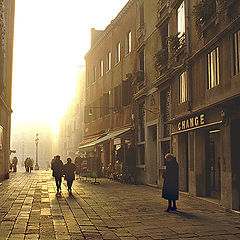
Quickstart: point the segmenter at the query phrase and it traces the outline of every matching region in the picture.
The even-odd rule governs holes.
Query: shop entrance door
[[[231,150],[232,170],[232,205],[234,210],[240,210],[240,145],[239,141],[240,131],[240,119],[232,121],[231,122]]]
[[[206,145],[206,195],[213,198],[220,199],[221,197],[221,176],[220,153],[220,130],[218,129],[214,129],[209,131],[208,130]]]

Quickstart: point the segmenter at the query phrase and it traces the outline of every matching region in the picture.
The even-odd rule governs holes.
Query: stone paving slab
[[[33,239],[44,239],[49,240],[53,239],[80,240],[92,239],[111,240],[119,239],[124,240],[146,240],[150,239],[163,240],[171,239],[212,240],[231,240],[240,239],[240,214],[236,214],[225,210],[216,204],[197,198],[192,197],[185,194],[180,194],[180,200],[177,202],[178,206],[178,212],[165,213],[167,202],[161,198],[161,192],[159,189],[140,185],[131,185],[123,184],[105,179],[100,179],[101,185],[96,185],[76,180],[73,185],[73,195],[69,196],[66,186],[66,182],[64,181],[61,195],[57,196],[56,191],[55,183],[50,171],[35,171],[31,173],[19,172],[10,174],[10,179],[3,182],[0,188],[0,240],[7,239]]]

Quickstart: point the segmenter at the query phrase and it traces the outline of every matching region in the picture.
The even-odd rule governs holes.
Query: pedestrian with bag
[[[58,154],[57,157],[56,155],[52,161],[51,165],[51,169],[53,170],[52,176],[55,177],[56,185],[57,189],[57,193],[60,193],[61,191],[61,187],[63,172],[63,163],[60,159],[60,157]]]
[[[166,170],[164,174],[163,175],[164,180],[162,192],[162,197],[167,200],[168,200],[168,207],[166,211],[164,212],[176,211],[177,209],[176,204],[176,200],[178,200],[179,196],[179,181],[178,164],[176,160],[176,159],[172,153],[169,153],[165,155],[166,163]]]
[[[72,161],[71,158],[67,158],[67,162],[64,166],[64,170],[65,180],[67,180],[67,183],[69,194],[72,194],[72,188],[71,190],[73,182],[75,180],[75,176],[76,166],[75,164],[70,161]]]

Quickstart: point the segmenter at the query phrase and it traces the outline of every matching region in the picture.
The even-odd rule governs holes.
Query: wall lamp
[[[160,114],[160,113],[159,109],[155,109],[159,111],[156,112],[146,108],[142,108],[142,109],[152,113],[153,114]]]

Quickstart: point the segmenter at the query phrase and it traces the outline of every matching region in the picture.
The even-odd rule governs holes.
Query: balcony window
[[[235,32],[233,36],[233,66],[234,64],[233,69],[233,74],[236,75],[240,73],[240,29],[239,31]]]
[[[120,57],[121,50],[120,46],[121,47],[119,42],[116,46],[115,55],[115,62],[116,64],[120,62]]]
[[[108,52],[107,57],[107,69],[108,71],[111,70],[111,65],[112,57],[111,52]]]
[[[208,89],[210,89],[218,85],[219,85],[219,48],[217,47],[207,55],[207,61],[208,79]]]
[[[96,75],[97,77],[96,72],[96,66],[94,66],[93,69],[93,82],[97,81],[96,80]]]
[[[100,77],[102,77],[104,73],[104,63],[102,59],[100,62],[100,70],[99,68],[100,72]]]
[[[126,55],[130,53],[131,51],[132,46],[131,45],[131,37],[132,39],[131,35],[131,31],[129,31],[126,36]]]
[[[185,34],[185,6],[184,1],[183,1],[177,10],[177,14],[178,28],[179,38]]]

